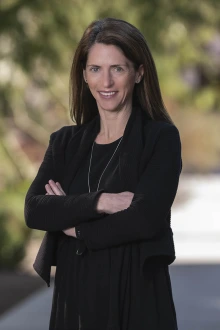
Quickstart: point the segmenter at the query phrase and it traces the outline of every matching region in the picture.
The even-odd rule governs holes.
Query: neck
[[[132,109],[128,110],[127,108],[126,110],[122,110],[118,112],[104,111],[99,111],[100,115],[100,131],[97,137],[97,140],[104,142],[102,143],[107,143],[117,139],[117,138],[121,137],[124,133],[125,128],[131,113]]]

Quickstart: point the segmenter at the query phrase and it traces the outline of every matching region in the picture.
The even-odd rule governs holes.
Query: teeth
[[[117,92],[100,92],[100,94],[102,94],[104,96],[110,96],[115,94]]]

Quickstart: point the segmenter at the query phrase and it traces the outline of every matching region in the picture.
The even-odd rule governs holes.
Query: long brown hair
[[[144,68],[144,74],[140,83],[135,85],[133,95],[133,103],[141,107],[148,115],[153,120],[159,121],[160,120],[172,123],[173,122],[166,109],[162,98],[156,69],[154,61],[148,46],[144,37],[138,29],[129,23],[120,19],[110,18],[106,18],[92,22],[86,29],[79,43],[74,56],[70,74],[70,114],[71,118],[78,125],[86,123],[93,119],[97,115],[98,111],[96,102],[83,78],[83,69],[85,69],[88,55],[90,48],[96,43],[102,43],[108,45],[114,45],[120,48],[124,54],[134,65],[137,70],[141,63]]]

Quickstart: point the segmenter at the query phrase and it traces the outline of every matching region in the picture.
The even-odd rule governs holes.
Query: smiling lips
[[[99,93],[102,97],[106,98],[110,98],[116,94],[118,92],[114,91],[108,92],[100,91]]]

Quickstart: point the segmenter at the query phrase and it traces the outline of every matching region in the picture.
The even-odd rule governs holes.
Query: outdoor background
[[[181,135],[183,167],[178,192],[173,206],[172,219],[177,259],[171,268],[174,296],[181,330],[216,330],[220,328],[220,288],[218,280],[220,273],[220,209],[219,205],[220,187],[220,2],[216,0],[122,0],[118,1],[56,0],[2,0],[0,4],[0,194],[0,330],[13,330],[13,326],[2,325],[11,311],[16,311],[12,307],[21,307],[28,297],[32,299],[40,292],[45,293],[46,287],[33,271],[32,264],[42,238],[43,232],[28,229],[25,225],[23,211],[25,194],[38,169],[49,141],[50,134],[64,125],[71,125],[69,114],[69,73],[75,48],[88,24],[95,19],[106,17],[114,17],[126,20],[138,27],[146,38],[156,63],[163,97],[168,110]],[[20,322],[29,322],[16,319],[16,330]],[[47,329],[47,322],[45,328],[39,325],[39,330]]]

